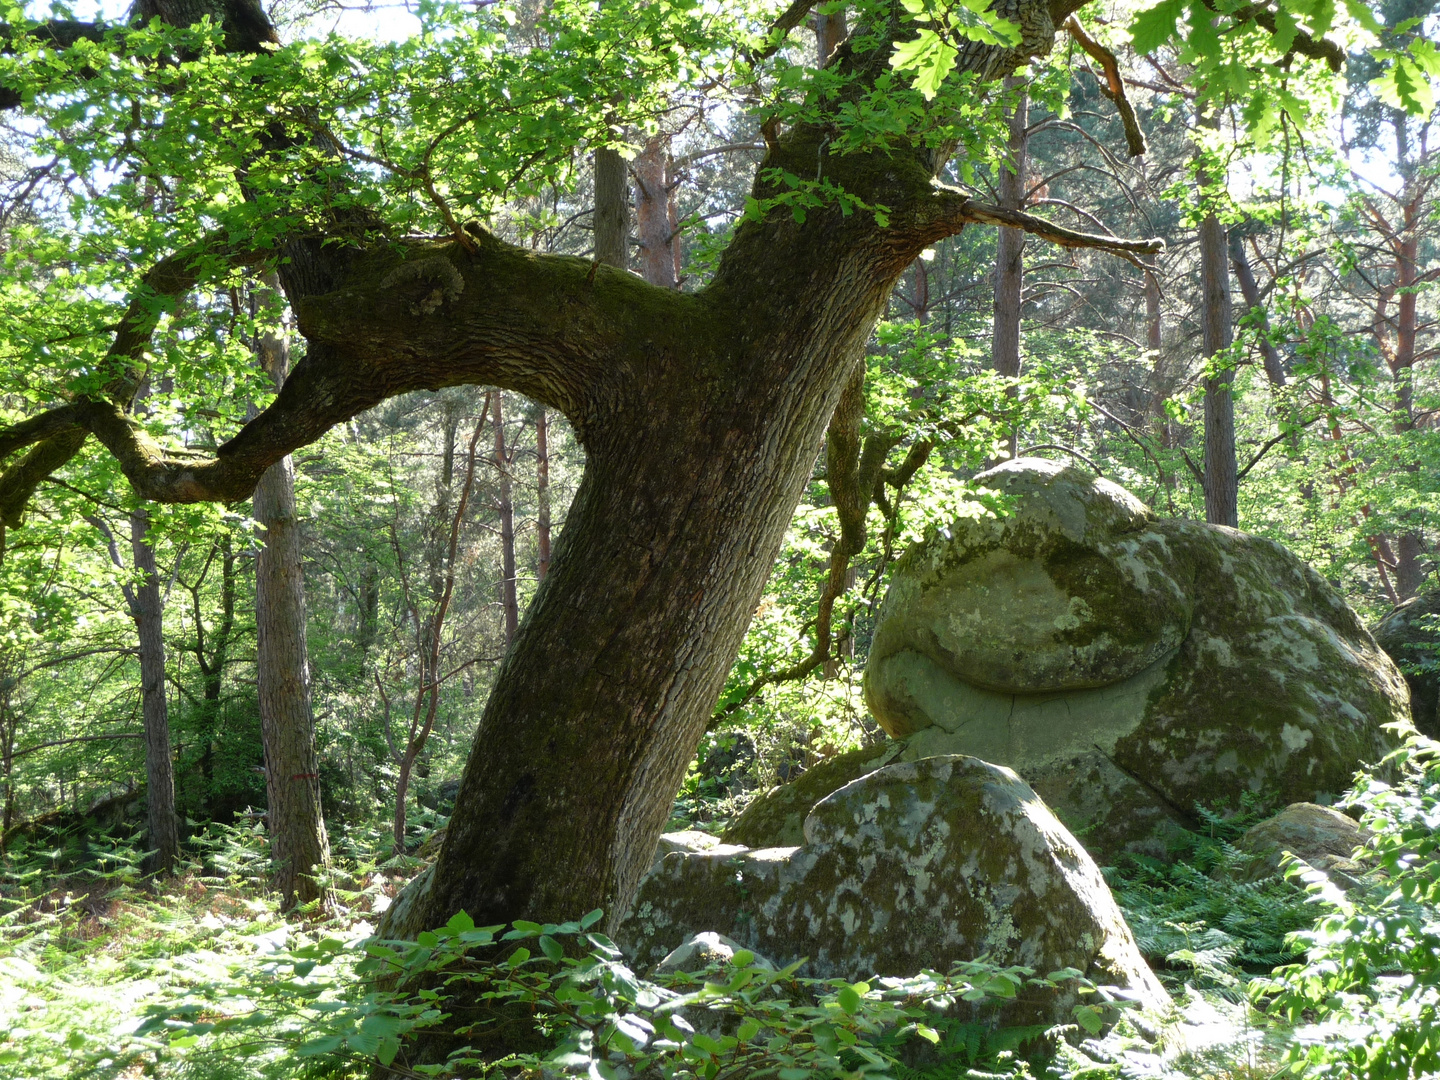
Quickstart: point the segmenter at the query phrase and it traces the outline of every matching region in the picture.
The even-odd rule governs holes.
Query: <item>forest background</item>
[[[977,225],[936,243],[907,269],[866,352],[863,404],[848,432],[833,428],[674,809],[674,824],[719,828],[756,792],[880,734],[866,713],[858,682],[888,567],[928,526],[995,508],[973,476],[1017,453],[1070,460],[1127,487],[1160,514],[1205,518],[1279,540],[1309,562],[1371,622],[1434,584],[1437,513],[1436,255],[1433,7],[1419,0],[1348,10],[1331,36],[1347,46],[1338,78],[1302,74],[1281,91],[1196,92],[1209,59],[1171,33],[1182,6],[1087,8],[1084,25],[975,108],[975,140],[956,159],[951,177],[987,202],[1095,234],[1164,239],[1164,253],[1137,260]],[[563,416],[509,391],[462,387],[400,395],[334,429],[293,457],[293,491],[265,504],[163,506],[135,501],[111,456],[89,451],[41,483],[0,525],[0,766],[5,847],[47,836],[32,824],[94,818],[143,827],[148,735],[163,708],[175,791],[176,850],[224,825],[257,832],[267,799],[261,700],[265,537],[294,528],[294,590],[303,586],[303,633],[280,644],[289,678],[308,684],[316,791],[337,847],[383,854],[400,873],[449,808],[488,691],[548,560],[583,469],[583,452]],[[772,87],[678,93],[626,135],[621,198],[586,148],[494,192],[446,194],[476,206],[494,235],[532,250],[622,263],[650,282],[685,291],[703,286],[736,225],[755,209],[749,186],[767,143],[760,106],[791,72],[813,70],[844,28],[844,5],[826,4]],[[80,112],[45,132],[21,114],[4,114],[0,198],[0,409],[15,422],[69,377],[60,345],[113,322],[122,285],[144,269],[144,220],[130,222],[130,242],[91,226],[132,214],[139,176],[110,171],[97,118]],[[300,342],[272,279],[257,271],[230,276],[163,315],[154,336],[139,411],[152,432],[203,449],[268,402]],[[286,40],[333,28],[370,37],[453,30],[453,13],[278,4],[271,13]],[[545,9],[523,4],[493,14],[491,47],[520,56],[559,47]],[[875,488],[857,507],[833,491],[837,435],[851,438]],[[623,254],[601,252],[598,207],[624,207]],[[141,638],[148,610],[163,642],[163,669],[146,673]],[[140,193],[159,221],[188,195],[155,186]],[[797,185],[789,205],[797,219],[835,194]],[[317,52],[316,77],[339,77]]]

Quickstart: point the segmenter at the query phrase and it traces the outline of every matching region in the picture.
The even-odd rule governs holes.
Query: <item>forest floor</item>
[[[140,875],[138,851],[121,843],[90,838],[43,847],[15,845],[0,862],[0,1077],[28,1080],[93,1076],[125,1080],[153,1076],[237,1080],[309,1076],[366,1077],[386,1043],[406,1026],[365,993],[355,970],[378,915],[422,862],[389,856],[386,832],[379,827],[335,830],[334,908],[282,916],[264,881],[267,865],[262,836],[256,830],[211,827],[188,845],[193,863],[160,887]],[[1139,1020],[1122,1023],[1102,1039],[1076,1038],[1049,1072],[1092,1080],[1103,1076],[1247,1078],[1276,1075],[1292,1033],[1268,1021],[1246,1002],[1245,982],[1290,957],[1284,934],[1313,922],[1315,912],[1295,885],[1276,879],[1256,884],[1234,884],[1221,872],[1231,850],[1224,835],[1198,836],[1176,865],[1138,864],[1108,874],[1144,951],[1177,1000],[1176,1016],[1160,1028]],[[1002,1055],[985,1060],[974,1048],[952,1069],[897,1069],[897,1080],[974,1075],[1041,1075],[1047,1069]]]

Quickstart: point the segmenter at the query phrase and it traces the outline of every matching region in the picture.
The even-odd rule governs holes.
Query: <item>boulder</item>
[[[698,930],[714,931],[782,966],[808,957],[802,976],[856,980],[875,976],[905,976],[986,955],[999,964],[1026,964],[1041,974],[1072,966],[1102,984],[1119,986],[1151,1008],[1167,1008],[1168,997],[1145,963],[1095,863],[1025,783],[1011,771],[969,757],[951,756],[885,766],[840,788],[816,804],[805,820],[802,845],[764,849],[733,847],[669,853],[643,883],[616,941],[641,969],[657,964]],[[1069,990],[1016,1003],[1005,1014],[1008,1023],[1069,1021],[1076,996]]]
[[[791,782],[772,789],[751,801],[746,808],[723,833],[721,839],[726,843],[758,848],[800,845],[803,841],[803,824],[815,804],[833,792],[897,757],[902,747],[892,743],[884,743],[837,755],[812,767]]]
[[[1354,858],[1356,850],[1363,847],[1371,834],[1351,818],[1329,807],[1303,802],[1290,805],[1272,817],[1250,828],[1237,841],[1235,846],[1255,857],[1245,876],[1248,880],[1254,880],[1281,871],[1285,853],[1292,853],[1319,870],[1340,874],[1347,882],[1365,870]]]
[[[976,481],[1003,494],[1011,506],[999,517],[966,518],[932,531],[900,559],[880,612],[865,673],[866,702],[883,729],[906,742],[902,761],[958,752],[1008,766],[1020,773],[1103,862],[1130,851],[1165,858],[1175,831],[1194,826],[1194,805],[1238,809],[1243,793],[1255,792],[1277,803],[1334,801],[1361,763],[1378,761],[1399,739],[1385,724],[1408,724],[1408,692],[1400,673],[1337,593],[1286,548],[1271,540],[1190,520],[1157,519],[1124,488],[1055,462],[1022,458],[981,474]]]
[[[1397,663],[1411,691],[1411,714],[1415,726],[1421,733],[1433,738],[1440,738],[1440,591],[1420,595],[1403,603],[1382,620],[1373,630],[1376,643]]]

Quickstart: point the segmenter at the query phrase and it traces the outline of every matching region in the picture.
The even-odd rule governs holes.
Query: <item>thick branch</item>
[[[1129,154],[1133,157],[1145,154],[1147,149],[1144,136],[1133,108],[1126,95],[1116,56],[1110,50],[1088,35],[1076,17],[1072,16],[1065,24],[1065,29],[1084,51],[1100,64],[1104,72],[1108,87],[1101,90],[1116,106],[1125,132]]]

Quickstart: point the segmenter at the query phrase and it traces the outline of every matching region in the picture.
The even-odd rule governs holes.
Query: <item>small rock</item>
[[[654,970],[655,976],[680,972],[699,973],[715,966],[732,963],[735,954],[743,949],[741,945],[723,935],[708,931],[692,935],[663,958]],[[767,970],[774,970],[774,964],[757,954],[751,964]]]
[[[799,846],[803,841],[803,826],[805,819],[818,802],[836,790],[887,763],[898,755],[902,747],[893,743],[886,743],[837,755],[809,769],[792,782],[776,787],[754,799],[722,835],[724,842],[752,848]]]
[[[1317,869],[1351,879],[1364,872],[1364,867],[1354,860],[1355,851],[1364,845],[1371,834],[1346,815],[1326,806],[1303,802],[1290,805],[1274,816],[1248,829],[1236,843],[1237,847],[1255,856],[1255,860],[1244,874],[1245,880],[1255,880],[1281,871],[1284,853],[1293,853]]]

